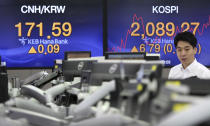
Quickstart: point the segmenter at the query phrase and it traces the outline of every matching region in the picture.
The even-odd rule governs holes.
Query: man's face
[[[196,54],[197,50],[196,46],[194,49],[189,43],[185,41],[178,41],[176,50],[178,58],[184,67],[185,68],[189,65],[194,61],[194,55]]]

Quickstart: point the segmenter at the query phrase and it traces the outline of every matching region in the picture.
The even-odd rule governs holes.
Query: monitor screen
[[[73,61],[63,60],[62,67],[62,72],[65,79],[65,81],[73,81],[73,77],[81,77],[83,71],[86,70],[91,70],[94,62],[97,62],[97,60],[75,60]]]
[[[90,58],[91,56],[91,52],[89,51],[78,51],[74,52],[73,50],[73,52],[71,51],[69,52],[65,52],[65,60],[66,60],[74,58]]]
[[[161,63],[154,63],[156,62],[147,63],[139,61],[119,61],[119,62],[115,60],[111,61],[111,60],[109,61],[101,61],[94,63],[93,64],[90,77],[89,82],[91,85],[102,85],[100,84],[104,81],[109,81],[115,79],[136,79],[137,76],[137,72],[142,68],[144,72],[143,71],[143,75],[144,77],[148,77],[154,72],[159,74],[155,77],[161,78],[159,77],[161,77],[162,66]]]
[[[187,79],[183,79],[179,80],[175,79],[161,79],[160,84],[161,86],[172,85],[178,86],[183,85],[188,87],[189,89],[189,93],[192,95],[209,95],[210,93],[210,80],[208,79],[203,79],[193,78],[189,78]]]
[[[105,58],[108,59],[124,59],[137,60],[137,59],[142,60],[145,58],[145,53],[141,53],[139,52],[135,53],[125,52],[121,53],[123,52],[106,52],[105,54]]]
[[[137,52],[156,53],[160,53],[160,58],[165,61],[165,66],[172,66],[176,65],[180,63],[176,55],[176,50],[173,43],[175,35],[179,32],[184,31],[189,31],[195,34],[198,41],[198,45],[197,46],[198,50],[196,56],[197,60],[206,66],[210,66],[210,57],[209,59],[210,50],[208,49],[210,46],[210,7],[210,0],[204,0],[200,1],[198,0],[107,0],[107,16],[108,20],[107,23],[108,29],[107,50],[110,52]]]
[[[91,1],[83,0],[16,0],[3,0],[0,4],[0,18],[1,16],[0,25],[0,54],[2,57],[2,61],[5,61],[7,63],[7,67],[53,67],[54,61],[56,59],[64,59],[64,52],[69,51],[90,51],[92,56],[103,56],[102,19],[102,0],[89,0]]]

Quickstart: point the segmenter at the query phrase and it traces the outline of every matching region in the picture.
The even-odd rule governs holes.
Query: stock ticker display
[[[173,44],[175,35],[179,32],[184,31],[189,31],[196,35],[198,42],[197,46],[198,50],[196,56],[197,60],[206,66],[210,66],[210,57],[209,59],[210,51],[210,7],[210,0],[204,0],[200,1],[196,0],[108,0],[107,4],[108,26],[108,52],[137,52],[156,53],[160,53],[161,59],[165,61],[165,66],[173,66],[179,63],[178,59],[176,55],[176,50]]]
[[[52,67],[55,59],[64,59],[64,51],[91,51],[92,56],[103,56],[102,21],[102,0],[89,0],[91,1],[83,0],[2,0],[0,4],[0,42],[1,40],[0,49],[0,54],[2,57],[2,61],[5,61],[7,63],[7,67]]]

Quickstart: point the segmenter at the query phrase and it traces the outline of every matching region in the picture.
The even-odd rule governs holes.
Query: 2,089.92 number
[[[160,37],[161,37],[165,35],[166,35],[170,37],[174,35],[176,30],[176,27],[174,23],[173,22],[169,22],[165,24],[162,22],[157,22],[156,25],[152,22],[148,22],[146,25],[145,31],[144,31],[147,36],[153,36],[155,34]],[[184,22],[181,24],[181,28],[182,30],[180,31],[187,31],[191,29],[191,26],[194,26],[193,33],[195,36],[198,26],[199,28],[200,23],[198,22]],[[140,29],[140,26],[139,22],[134,22],[131,24],[131,28],[133,29],[131,33],[131,36],[140,36],[140,33],[138,33]]]

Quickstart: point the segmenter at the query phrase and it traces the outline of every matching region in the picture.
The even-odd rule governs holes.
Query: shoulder
[[[206,67],[203,65],[199,63],[197,65],[197,69],[198,69],[197,73],[199,73],[198,76],[202,79],[210,79],[210,70]]]
[[[206,67],[200,63],[198,61],[197,64],[197,68],[201,71],[206,72],[210,72],[210,70]]]

